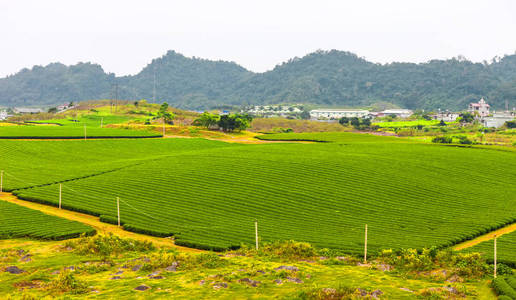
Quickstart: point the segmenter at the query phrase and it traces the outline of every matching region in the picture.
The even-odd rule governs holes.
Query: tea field
[[[260,240],[265,241],[294,239],[349,253],[361,253],[363,246],[364,225],[369,224],[368,247],[372,252],[387,248],[446,246],[469,239],[516,220],[514,208],[516,203],[516,157],[515,152],[492,149],[454,147],[412,142],[396,138],[347,133],[263,135],[264,138],[333,141],[326,143],[299,144],[284,143],[245,145],[194,139],[166,139],[127,141],[116,140],[94,141],[99,147],[80,141],[39,142],[41,147],[28,156],[22,151],[8,151],[8,173],[12,178],[29,179],[38,183],[38,187],[16,180],[10,187],[19,198],[56,205],[58,200],[58,182],[63,181],[63,207],[96,215],[108,222],[116,221],[116,197],[120,197],[121,220],[127,230],[162,236],[175,235],[177,244],[193,247],[218,250],[238,247],[241,243],[254,244],[254,221],[258,219]],[[19,141],[15,149],[23,149],[25,141]],[[66,156],[61,163],[56,163],[62,155]],[[31,169],[29,165],[37,165],[38,169]],[[18,166],[25,159],[31,161]],[[0,143],[0,149],[9,145]]]
[[[16,125],[14,126],[0,126],[0,139],[84,139],[85,133],[83,126],[56,126]],[[87,138],[132,138],[155,137],[163,136],[161,134],[147,130],[136,130],[112,128],[86,127],[86,134]]]
[[[60,240],[79,236],[82,234],[90,235],[95,233],[95,230],[91,227],[78,222],[68,220],[45,214],[39,211],[27,208],[3,201],[0,201],[0,210],[1,214],[0,223],[0,239],[4,239],[25,237],[50,240]]]
[[[505,234],[497,238],[497,261],[511,266],[516,268],[516,231],[511,233]],[[494,240],[490,240],[481,243],[473,247],[465,249],[464,251],[473,252],[479,252],[485,254],[489,261],[493,262],[494,252]]]

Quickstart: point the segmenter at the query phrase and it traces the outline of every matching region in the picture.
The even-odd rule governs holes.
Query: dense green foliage
[[[505,234],[497,238],[497,259],[498,263],[502,263],[516,268],[516,231],[511,233]],[[493,262],[494,252],[494,244],[493,240],[489,240],[481,243],[471,248],[466,249],[465,251],[474,252],[479,252],[485,254],[488,259],[488,261]]]
[[[369,225],[369,248],[373,252],[385,248],[420,248],[434,246],[445,246],[474,237],[515,220],[513,212],[507,208],[515,205],[515,179],[516,158],[514,152],[472,148],[448,147],[432,144],[407,142],[396,138],[344,133],[296,134],[267,135],[267,137],[334,141],[333,143],[240,145],[193,139],[142,140],[138,141],[91,141],[96,144],[73,142],[40,142],[40,149],[46,149],[53,156],[33,155],[15,149],[24,149],[24,142],[17,142],[6,154],[8,187],[31,187],[25,182],[11,182],[13,176],[49,184],[13,191],[22,198],[56,205],[58,185],[52,183],[65,179],[79,178],[63,183],[63,206],[96,215],[116,217],[116,197],[120,197],[121,218],[125,229],[161,236],[175,235],[177,244],[215,250],[238,247],[242,243],[252,244],[254,240],[254,219],[258,220],[261,241],[288,240],[292,239],[312,243],[317,246],[358,253],[362,250],[364,225]],[[39,165],[38,173],[28,166],[23,160],[30,160],[31,165]],[[64,152],[67,157],[56,166],[55,162]]]
[[[474,63],[462,58],[435,60],[420,64],[406,63],[375,64],[348,52],[332,50],[314,52],[302,58],[294,58],[264,73],[253,73],[232,62],[214,61],[186,57],[173,51],[153,61],[136,75],[115,78],[113,74],[106,74],[99,65],[83,64],[68,67],[57,63],[43,67],[37,66],[31,69],[25,69],[14,75],[0,79],[0,105],[9,106],[47,105],[79,100],[109,98],[113,95],[113,84],[118,84],[119,97],[126,99],[153,99],[154,85],[156,89],[156,101],[166,101],[176,107],[198,109],[228,105],[287,103],[311,103],[320,105],[365,106],[379,102],[391,102],[401,107],[410,108],[464,110],[470,101],[476,101],[483,95],[494,108],[503,108],[506,99],[511,107],[516,105],[516,54],[488,63]]]
[[[27,237],[39,239],[43,239],[60,240],[79,236],[82,234],[86,234],[90,235],[95,233],[95,229],[81,223],[64,219],[54,216],[48,215],[36,210],[34,210],[4,201],[0,201],[0,211],[2,216],[0,219],[0,239]]]

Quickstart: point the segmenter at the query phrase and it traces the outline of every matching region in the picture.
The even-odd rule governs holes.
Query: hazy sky
[[[422,62],[434,58],[450,58],[460,54],[473,61],[481,61],[516,52],[516,0],[464,1],[460,0],[354,1],[306,1],[258,0],[167,1],[149,0],[142,1],[88,0],[0,0],[0,76],[12,74],[23,68],[59,61],[68,64],[88,61],[101,64],[105,70],[120,75],[135,74],[154,58],[161,56],[168,50],[174,50],[188,56],[235,61],[250,70],[260,72],[272,69],[275,65],[295,56],[301,56],[318,49],[336,49],[350,51],[369,60],[382,63],[396,61]]]

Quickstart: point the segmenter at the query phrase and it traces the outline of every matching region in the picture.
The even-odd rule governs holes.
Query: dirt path
[[[122,228],[111,224],[100,222],[98,217],[76,212],[66,210],[55,207],[28,201],[21,200],[12,194],[3,192],[5,193],[0,193],[0,200],[6,201],[12,203],[32,209],[40,211],[46,214],[60,217],[66,219],[80,222],[91,226],[97,230],[97,232],[104,234],[108,233],[112,233],[118,236],[123,237],[153,242],[157,246],[173,247],[184,252],[204,252],[201,250],[183,247],[175,245],[172,239],[155,237],[144,235],[123,230]]]
[[[499,236],[516,231],[516,223],[507,226],[488,233],[484,235],[482,235],[472,240],[467,241],[456,245],[452,248],[457,251],[468,248],[472,247],[482,242],[487,241],[493,239],[495,235],[499,237]]]

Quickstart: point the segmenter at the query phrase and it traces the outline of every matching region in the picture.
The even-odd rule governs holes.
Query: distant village
[[[391,116],[397,118],[405,119],[410,117],[415,113],[409,109],[387,109],[382,111],[376,112],[360,109],[313,109],[308,112],[310,120],[326,122],[335,122],[344,117],[349,118],[363,118],[372,119]],[[512,121],[516,116],[516,109],[501,111],[498,112],[490,110],[490,106],[482,97],[478,102],[469,104],[467,111],[476,117],[477,120],[485,127],[500,127],[504,125],[506,121]],[[254,106],[249,107],[240,111],[263,117],[289,117],[300,114],[304,112],[304,106],[300,104],[294,105],[276,105]],[[459,112],[440,111],[427,115],[432,119],[447,122],[454,122],[460,116]]]
[[[308,111],[305,109],[303,104],[296,104],[294,105],[267,105],[246,107],[240,111],[246,113],[261,117],[283,117],[288,118],[305,114],[304,118],[324,122],[335,122],[344,117],[351,118],[355,117],[357,118],[376,119],[389,116],[402,119],[410,118],[415,113],[409,109],[387,109],[382,111],[374,112],[362,109],[315,109]],[[469,104],[467,111],[475,116],[478,121],[485,127],[501,127],[507,121],[513,120],[516,116],[516,107],[511,110],[507,108],[503,111],[494,111],[490,109],[490,105],[482,97],[478,102]],[[0,121],[15,115],[31,114],[48,112],[40,108],[26,108],[21,107],[16,108],[0,110]],[[447,122],[454,122],[460,115],[460,113],[439,110],[437,113],[427,115],[432,119]],[[50,112],[62,112],[74,108],[73,102],[57,106]],[[230,113],[225,110],[224,113]]]

